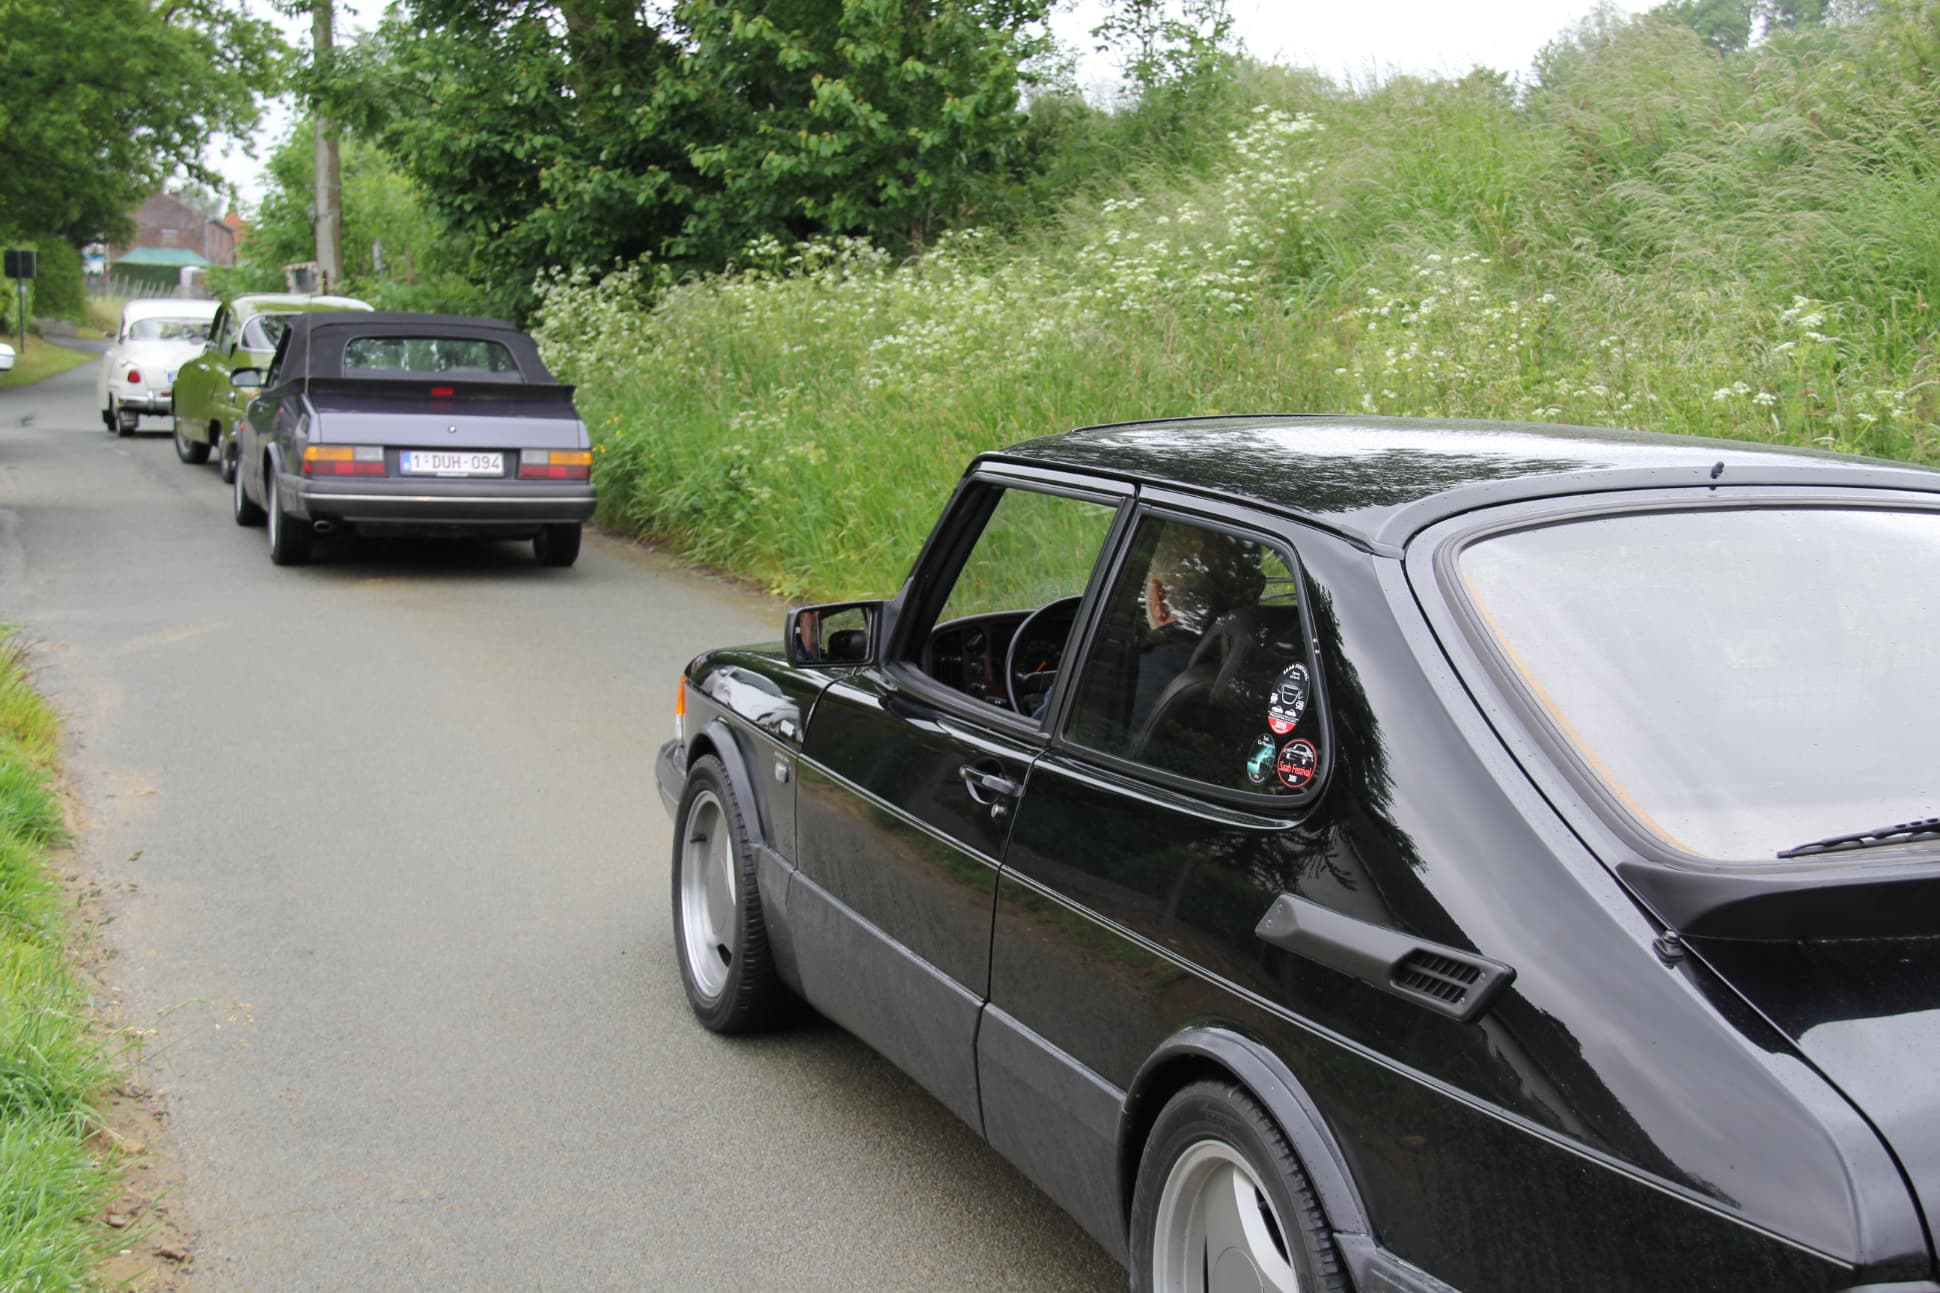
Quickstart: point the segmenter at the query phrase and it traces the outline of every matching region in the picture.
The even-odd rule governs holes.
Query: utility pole
[[[320,292],[334,292],[340,289],[342,271],[342,231],[341,186],[337,129],[335,123],[326,120],[318,110],[315,123],[315,236]],[[312,0],[314,57],[319,68],[327,65],[333,45],[333,0]]]

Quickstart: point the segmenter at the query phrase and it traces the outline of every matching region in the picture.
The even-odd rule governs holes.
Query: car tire
[[[116,430],[116,418],[111,397],[109,406],[101,411],[101,419],[106,430],[112,433]]]
[[[695,1016],[712,1032],[730,1034],[759,1030],[776,1022],[787,994],[774,970],[756,876],[755,851],[744,810],[719,760],[703,755],[690,768],[676,820],[672,874],[672,908],[677,956],[683,984]]]
[[[570,567],[576,561],[582,542],[582,525],[578,523],[545,525],[533,539],[536,558],[540,564],[555,567]]]
[[[1158,1114],[1140,1160],[1131,1213],[1131,1285],[1137,1293],[1197,1293],[1224,1285],[1317,1293],[1346,1293],[1349,1288],[1322,1209],[1292,1147],[1276,1124],[1247,1092],[1224,1082],[1202,1081],[1183,1088]]]
[[[218,470],[221,480],[226,484],[233,483],[238,473],[238,455],[224,450],[218,452]],[[220,447],[221,441],[219,431],[212,429],[211,444]]]
[[[312,548],[312,534],[301,521],[293,520],[283,508],[273,468],[266,466],[266,477],[268,485],[265,511],[268,524],[270,555],[272,562],[279,566],[291,566],[304,564],[310,559]]]
[[[117,435],[124,437],[131,436],[138,430],[140,414],[117,405],[111,406],[114,420],[114,429]]]
[[[225,467],[232,489],[232,516],[237,526],[250,527],[262,525],[267,517],[265,511],[248,496],[238,462],[233,459],[225,459]]]
[[[201,464],[206,462],[211,451],[208,444],[192,440],[185,435],[179,420],[175,420],[173,435],[175,448],[180,460],[188,464]]]

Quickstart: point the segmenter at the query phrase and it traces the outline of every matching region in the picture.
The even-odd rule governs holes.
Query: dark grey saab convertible
[[[780,646],[709,651],[685,673],[680,737],[662,750],[657,779],[675,815],[672,896],[680,971],[700,1021],[724,1033],[778,1021],[796,993],[908,1071],[1128,1264],[1138,1290],[1574,1293],[1578,1290],[1937,1293],[1930,1219],[1940,1215],[1940,471],[1747,445],[1555,427],[1259,417],[1114,425],[1031,442],[975,461],[896,597],[794,612]]]
[[[426,314],[340,311],[292,315],[267,370],[240,368],[230,378],[239,388],[260,388],[236,427],[233,515],[238,525],[268,525],[270,558],[281,566],[308,560],[314,537],[365,534],[479,535],[532,541],[541,564],[573,565],[595,503],[589,436],[574,407],[571,387],[555,382],[530,337],[501,320]]]

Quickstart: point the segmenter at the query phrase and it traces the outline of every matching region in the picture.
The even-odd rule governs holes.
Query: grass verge
[[[0,387],[11,387],[28,385],[89,362],[96,357],[92,354],[63,347],[38,338],[29,339],[24,351],[17,342],[12,343],[17,353],[14,369],[0,374]]]
[[[100,1122],[93,1103],[117,1077],[89,1026],[87,992],[71,967],[62,890],[49,870],[49,852],[65,838],[61,807],[53,789],[58,729],[53,713],[32,687],[17,639],[0,637],[0,1289],[56,1290],[95,1288],[95,1269],[113,1241],[98,1217],[117,1187],[117,1170],[97,1138]]]
[[[1940,87],[1928,71],[1940,46],[1940,7],[1885,7],[1862,18],[1773,37],[1728,56],[1665,15],[1600,15],[1546,53],[1535,83],[1520,88],[1490,74],[1353,89],[1278,69],[1257,69],[1197,168],[1129,163],[1106,190],[1074,194],[1051,223],[1008,233],[957,230],[905,262],[856,240],[752,244],[726,272],[684,279],[653,263],[558,273],[542,284],[537,331],[552,369],[574,384],[594,441],[601,520],[801,600],[887,595],[896,588],[956,477],[975,452],[1074,426],[1148,417],[1278,411],[1582,423],[1781,443],[1940,466]]]

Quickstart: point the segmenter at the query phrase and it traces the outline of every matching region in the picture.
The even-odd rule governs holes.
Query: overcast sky
[[[1250,53],[1264,61],[1313,67],[1336,80],[1365,84],[1403,73],[1455,77],[1479,65],[1513,75],[1526,74],[1540,49],[1594,10],[1597,0],[1307,0],[1229,0],[1237,33]],[[262,195],[262,164],[270,144],[289,128],[290,114],[286,106],[270,112],[255,162],[230,149],[217,167],[237,188],[246,204]],[[1060,14],[1053,26],[1066,43],[1088,52],[1090,29],[1098,23],[1103,0],[1079,0],[1075,10]],[[339,30],[352,31],[370,24],[357,15],[379,13],[382,0],[339,1]],[[1088,87],[1107,81],[1116,69],[1087,53],[1080,75]],[[1656,0],[1613,0],[1613,8],[1633,14],[1651,6]],[[292,41],[308,40],[307,20],[290,24]]]
[[[1313,67],[1335,79],[1360,84],[1402,73],[1455,77],[1481,66],[1515,75],[1526,74],[1540,49],[1596,9],[1596,0],[1318,0],[1228,0],[1236,31],[1252,55],[1267,62]],[[1080,0],[1075,11],[1062,14],[1053,25],[1066,42],[1086,49],[1103,7],[1101,0]],[[1614,0],[1612,7],[1624,13],[1642,12],[1657,0]]]

